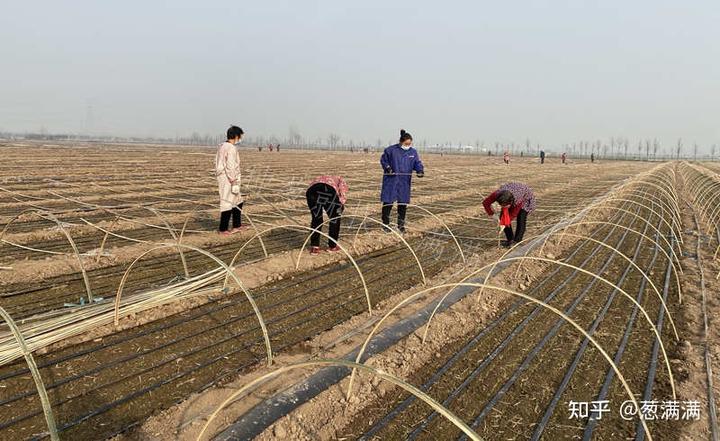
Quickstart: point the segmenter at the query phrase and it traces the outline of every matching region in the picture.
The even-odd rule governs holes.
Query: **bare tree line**
[[[606,140],[579,140],[555,146],[545,146],[528,138],[521,143],[496,141],[486,145],[485,141],[477,139],[472,143],[460,141],[446,141],[442,143],[430,144],[424,139],[416,140],[415,147],[422,151],[453,154],[451,153],[501,155],[505,152],[515,155],[536,156],[542,149],[548,154],[566,153],[572,157],[588,157],[592,154],[599,158],[639,160],[655,160],[688,159],[717,160],[717,143],[703,148],[694,142],[690,151],[686,151],[683,139],[679,138],[674,146],[663,145],[655,138],[638,139],[635,150],[631,148],[631,139],[613,136]],[[335,132],[328,133],[325,137],[319,136],[311,138],[304,136],[296,126],[290,125],[286,137],[255,135],[248,134],[243,141],[246,145],[263,147],[269,144],[281,144],[284,148],[316,150],[377,151],[395,143],[395,139],[377,139],[373,142],[345,138]],[[168,144],[198,146],[213,146],[223,141],[225,136],[204,134],[194,132],[189,136],[163,137],[144,137],[96,136],[77,134],[54,134],[42,129],[36,132],[17,133],[0,131],[0,139],[18,139],[60,141],[89,141]]]

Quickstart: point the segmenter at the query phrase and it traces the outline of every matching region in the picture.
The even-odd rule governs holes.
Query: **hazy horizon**
[[[38,131],[148,137],[178,137],[194,133],[220,135],[231,122],[242,126],[249,135],[287,137],[291,127],[308,140],[326,139],[330,133],[371,144],[396,139],[401,127],[429,143],[523,143],[527,138],[546,147],[582,141],[609,143],[610,137],[629,138],[632,151],[639,139],[656,139],[669,151],[681,137],[688,151],[697,142],[703,151],[720,142],[720,89],[720,4],[711,1],[555,2],[528,1],[513,3],[455,1],[439,3],[370,1],[349,5],[327,1],[289,2],[129,2],[113,3],[87,1],[8,3],[0,20],[0,54],[3,64],[0,92],[0,131]]]

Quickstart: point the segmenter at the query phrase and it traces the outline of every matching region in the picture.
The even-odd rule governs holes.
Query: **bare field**
[[[0,305],[15,322],[31,357],[5,322],[0,328],[0,439],[47,438],[54,424],[61,439],[171,440],[176,439],[441,439],[706,439],[716,434],[714,407],[718,349],[714,343],[713,315],[720,307],[713,295],[718,271],[720,169],[711,163],[586,162],[514,158],[508,167],[497,157],[424,155],[426,177],[414,179],[406,235],[383,234],[379,226],[380,154],[241,149],[245,231],[226,238],[215,234],[219,215],[217,189],[211,166],[215,149],[141,145],[0,143]],[[340,241],[343,253],[312,256],[301,250],[308,236],[309,216],[304,194],[309,181],[319,174],[342,174],[350,186]],[[526,182],[535,190],[539,208],[529,216],[527,238],[507,253],[498,247],[498,227],[482,210],[481,199],[506,181]],[[331,367],[350,361],[377,324],[376,334],[404,327],[381,351],[370,344],[349,395],[349,370]],[[600,418],[570,418],[570,403],[608,400],[610,410]],[[620,405],[626,401],[646,411],[655,399],[657,418],[620,417]],[[249,418],[279,394],[291,404],[279,415]],[[680,403],[679,418],[659,418],[669,401]],[[449,291],[450,295],[428,326],[426,311]],[[325,386],[311,394],[298,393],[315,378]],[[697,401],[698,415],[684,413]],[[28,363],[37,365],[42,387]],[[259,381],[250,392],[243,386]]]

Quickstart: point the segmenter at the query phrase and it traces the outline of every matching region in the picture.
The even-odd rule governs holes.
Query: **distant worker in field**
[[[279,152],[280,152],[280,146],[279,142],[276,146],[276,151]]]
[[[508,152],[506,151],[505,150],[503,157],[503,162],[507,165],[509,165],[510,160],[510,156]]]
[[[561,156],[561,160],[562,164],[566,164],[566,162],[567,156],[565,152],[563,152]]]
[[[241,213],[243,202],[240,192],[241,177],[239,156],[236,145],[240,143],[244,132],[240,127],[232,126],[227,131],[227,141],[219,145],[215,160],[215,171],[219,188],[221,217],[220,216],[219,234],[228,235],[242,230],[241,219]],[[232,229],[230,229],[230,220],[232,217]]]
[[[393,204],[397,201],[397,227],[400,232],[405,233],[405,219],[407,206],[410,202],[411,192],[412,173],[414,170],[421,179],[424,175],[424,167],[417,151],[412,145],[413,139],[409,132],[401,129],[399,143],[386,148],[381,156],[380,163],[384,171],[381,194],[382,208],[382,220],[385,232],[390,232],[390,216]]]
[[[591,163],[594,163],[595,159],[595,157],[594,153],[591,153],[590,160],[591,158]]]
[[[541,164],[544,164],[545,158],[545,154],[544,150],[541,150],[540,153],[540,158]]]
[[[262,146],[258,146],[258,151],[261,152],[262,152]]]
[[[340,251],[337,241],[339,237],[341,221],[340,217],[343,211],[347,198],[348,186],[344,179],[340,176],[332,176],[325,175],[316,177],[311,183],[306,192],[307,203],[311,213],[311,229],[319,229],[311,234],[310,241],[311,246],[310,253],[316,255],[320,253],[320,227],[323,222],[323,210],[327,213],[330,219],[329,226],[329,236],[328,247],[327,251],[332,252]]]
[[[531,188],[525,184],[512,182],[503,185],[497,190],[490,194],[483,202],[484,209],[489,216],[494,217],[495,213],[491,206],[495,201],[501,206],[501,212],[499,216],[500,225],[505,227],[504,232],[506,240],[502,242],[502,246],[509,247],[518,242],[522,241],[526,228],[527,215],[536,209],[536,203],[534,194]],[[516,229],[514,233],[511,224],[512,219],[517,219],[516,224]]]

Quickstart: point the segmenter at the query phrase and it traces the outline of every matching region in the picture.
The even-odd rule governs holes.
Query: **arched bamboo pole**
[[[59,440],[57,429],[51,406],[44,383],[34,359],[26,344],[25,339],[14,321],[4,308],[0,307],[0,316],[8,325],[22,352],[32,376],[39,395],[44,414],[51,440],[55,441]]]
[[[86,224],[106,234],[106,235],[116,237],[136,243],[149,244],[156,243],[154,242],[133,238],[126,236],[122,235],[113,232],[108,229],[105,229],[81,217],[80,220]],[[117,216],[121,219],[123,218]]]
[[[116,217],[112,223],[109,227],[107,232],[105,233],[102,241],[101,242],[98,253],[96,258],[96,262],[99,262],[104,250],[105,245],[111,229],[115,227],[120,218],[121,217],[117,216]]]
[[[369,366],[340,359],[321,359],[317,360],[297,363],[279,368],[271,372],[258,377],[234,392],[212,413],[198,435],[196,441],[202,441],[209,426],[215,419],[220,411],[239,397],[243,396],[259,384],[295,369],[320,366],[339,366],[347,368],[358,369],[369,372],[401,388],[410,393],[427,404],[434,410],[446,418],[474,441],[482,440],[472,429],[459,418],[424,392],[395,376],[375,368]]]
[[[283,217],[287,219],[298,226],[300,226],[300,223],[294,218],[283,211],[283,210],[276,206],[265,198],[262,194],[263,193],[256,193],[257,197],[258,196],[267,204],[274,210]]]
[[[487,284],[490,276],[495,270],[497,264],[509,254],[522,244],[525,244],[534,239],[542,237],[550,232],[548,232],[541,235],[525,238],[521,241],[516,243],[502,254],[500,258],[495,260],[491,265],[491,268],[484,280],[483,285]],[[429,326],[432,319],[436,314],[440,307],[451,291],[449,291],[440,299],[428,318],[428,322],[423,333],[422,339],[422,343],[425,343],[429,330]],[[482,270],[476,270],[464,277],[460,282],[461,283],[465,282],[477,274]],[[484,286],[480,288],[480,297],[484,292]]]
[[[296,260],[295,270],[299,269],[300,257],[308,242],[314,231],[320,232],[322,227],[333,219],[346,217],[359,218],[363,218],[363,222],[369,220],[378,224],[383,225],[382,222],[378,221],[372,217],[359,215],[344,214],[335,218],[331,218],[326,220],[315,229],[312,229],[308,235],[300,248],[300,252]],[[413,256],[421,272],[423,286],[426,283],[426,279],[424,270],[418,257],[414,250],[406,240],[397,231],[391,230],[391,232],[395,234],[409,250]]]
[[[190,277],[188,268],[186,260],[178,237],[173,228],[164,216],[158,211],[153,208],[149,207],[144,207],[146,208],[157,216],[166,226],[172,237],[177,245],[177,249],[180,255],[181,260],[186,279]]]
[[[471,273],[461,280],[461,283],[469,279],[491,265],[490,271],[485,275],[484,283],[487,284],[489,279],[494,272],[497,264],[501,262],[514,250],[522,243],[526,243],[530,240],[542,237],[543,243],[540,250],[541,256],[545,245],[551,235],[564,228],[574,225],[580,225],[577,223],[571,223],[563,226],[556,225],[546,232],[540,235],[530,238],[526,238],[522,241],[515,244],[503,253],[501,257],[493,262],[493,263]],[[672,263],[670,257],[662,248],[659,243],[643,233],[616,223],[597,221],[592,222],[582,222],[585,223],[596,223],[618,227],[627,231],[631,231],[642,236],[651,241],[657,246],[660,251],[664,253],[671,265]],[[449,293],[447,293],[438,303],[431,314],[422,338],[423,344],[427,337],[430,322],[436,313],[442,303]],[[679,298],[679,303],[682,304],[681,290],[679,278],[676,270],[674,270]],[[518,262],[518,271],[523,262]],[[482,295],[484,288],[481,288],[480,295]]]
[[[613,360],[598,342],[584,329],[576,322],[560,310],[540,300],[525,294],[502,287],[476,283],[463,282],[457,283],[444,284],[430,287],[411,295],[417,297],[435,289],[446,288],[454,288],[462,286],[479,288],[484,287],[504,292],[522,298],[538,305],[554,313],[578,330],[584,337],[590,341],[593,345],[604,357],[620,380],[626,392],[637,409],[640,409],[633,393],[620,370]],[[387,317],[404,302],[409,299],[403,301],[392,309],[377,323],[365,340],[356,358],[356,365],[361,358],[369,342],[383,320]],[[347,396],[351,394],[355,373],[354,367],[349,382]],[[641,422],[649,441],[652,439],[648,428],[641,417]],[[674,388],[673,389],[673,397],[675,397]]]
[[[433,213],[429,210],[419,205],[413,204],[402,204],[398,203],[398,205],[404,205],[407,207],[411,207],[418,208],[423,211],[427,213],[434,218],[439,221],[442,225],[448,232],[454,241],[463,261],[463,262],[467,262],[461,247],[455,235],[446,223],[439,217]],[[360,230],[364,224],[364,219],[359,225],[355,233],[354,237],[353,242],[357,239]],[[374,219],[368,216],[367,219]]]
[[[696,197],[701,206],[707,205],[706,202],[708,203],[707,196],[717,194],[710,191],[720,184],[720,182],[716,173],[706,168],[701,168],[691,164],[683,163],[686,167],[695,172],[695,176],[690,176],[691,186],[693,186],[702,180],[702,187]]]
[[[718,207],[720,204],[716,204],[713,207],[713,203],[717,200],[717,198],[720,194],[720,192],[718,192],[708,201],[707,206],[712,207],[707,215],[707,223],[712,223],[716,225],[718,224],[717,217],[718,211]],[[705,234],[710,234],[712,231],[712,226],[711,224]]]
[[[299,229],[313,231],[313,229],[309,227],[300,225],[281,225],[270,227],[256,234],[246,242],[242,246],[233,257],[229,265],[232,268],[239,255],[250,242],[264,233],[277,229]],[[352,263],[356,270],[361,280],[365,294],[370,314],[372,314],[372,306],[368,288],[363,274],[355,260],[347,250],[343,246],[338,243],[339,247]],[[324,237],[330,239],[330,236],[322,232],[318,232]],[[227,279],[226,277],[223,287],[225,287],[227,283]]]
[[[682,232],[678,225],[674,226],[671,224],[662,216],[657,212],[651,208],[644,204],[634,200],[622,198],[618,196],[611,196],[600,203],[595,207],[604,207],[605,205],[617,200],[638,205],[648,210],[657,216],[661,221],[665,223],[678,241],[678,247],[681,242],[681,238]],[[671,213],[671,219],[675,225],[675,219]]]
[[[445,222],[438,216],[429,210],[419,205],[415,204],[407,204],[397,204],[400,205],[405,205],[406,207],[410,207],[417,208],[425,212],[441,223],[451,236],[461,256],[463,263],[467,262],[462,249],[453,232]]]
[[[641,183],[645,185],[649,185],[654,187],[660,190],[669,196],[669,200],[674,203],[677,212],[681,212],[681,211],[677,202],[678,198],[674,191],[671,193],[663,187],[655,183],[642,180],[642,178],[637,178],[638,180],[633,181],[633,184],[639,184]]]
[[[720,181],[716,181],[711,177],[699,170],[692,168],[697,174],[697,179],[694,180],[695,185],[702,185],[697,195],[696,199],[701,207],[705,206],[707,202],[710,202],[717,196],[718,192],[714,192],[711,190],[717,189],[720,185]]]
[[[576,226],[588,224],[601,224],[614,226],[637,234],[654,243],[669,262],[674,270],[673,273],[675,274],[676,286],[678,293],[678,303],[682,305],[682,292],[678,272],[672,260],[671,255],[677,260],[675,253],[670,254],[664,250],[658,242],[645,234],[633,229],[616,223],[600,221],[585,221],[583,222],[575,223],[564,226],[561,228],[566,228],[572,226]],[[545,242],[549,238],[550,234],[544,237]],[[679,273],[682,274],[682,269]],[[560,240],[562,240],[561,236]]]
[[[667,195],[668,193],[672,201],[679,202],[679,197],[673,186],[668,182],[669,180],[667,176],[665,177],[660,176],[657,174],[647,174],[637,178],[634,182],[638,185],[645,184],[649,184],[656,185],[664,189]]]
[[[641,181],[636,182],[632,182],[636,185],[629,185],[616,189],[608,194],[605,199],[610,199],[614,197],[639,196],[645,201],[662,202],[663,207],[667,207],[667,210],[673,218],[679,221],[679,212],[677,202],[667,196],[667,192],[657,192],[657,186],[647,182]]]
[[[571,227],[575,227],[583,225],[589,225],[598,224],[615,226],[635,233],[644,237],[657,245],[659,249],[670,262],[675,271],[678,285],[679,287],[679,277],[677,277],[678,269],[672,261],[673,260],[670,254],[666,251],[663,248],[658,241],[634,229],[616,223],[604,221],[584,221],[570,224],[559,227],[558,229],[566,229]],[[679,274],[683,274],[683,271],[679,264],[677,256],[673,253],[672,255],[680,268]],[[681,297],[679,292],[680,300],[681,303]],[[672,251],[672,247],[668,248]]]
[[[224,269],[226,273],[230,275],[243,292],[250,303],[260,324],[264,336],[268,360],[268,365],[272,365],[272,352],[268,332],[262,315],[254,300],[235,273],[220,259],[209,252],[197,247],[184,244],[162,244],[145,251],[136,258],[133,261],[124,273],[119,285],[115,300],[114,313],[114,323],[116,327],[119,323],[120,307],[120,302],[125,284],[130,272],[138,261],[148,254],[156,250],[180,246],[186,249],[195,251],[208,257],[214,261]]]
[[[652,193],[650,193],[646,190],[634,189],[625,189],[620,196],[635,197],[639,197],[645,201],[657,204],[667,215],[672,217],[674,222],[679,230],[681,230],[681,220],[678,213],[674,212],[671,205],[664,199],[658,197]],[[655,196],[655,198],[650,198],[650,196]],[[609,198],[616,197],[614,196],[609,196]]]
[[[680,199],[675,191],[672,187],[664,187],[660,185],[655,182],[643,180],[649,176],[645,176],[639,177],[632,181],[627,184],[630,185],[636,184],[637,185],[641,184],[653,186],[667,195],[669,200],[675,203],[675,210],[680,211],[680,207],[677,202]],[[664,181],[660,181],[664,183]]]
[[[156,225],[139,221],[130,217],[119,215],[114,211],[119,208],[116,206],[105,206],[86,202],[64,196],[51,191],[50,193],[65,200],[98,210],[103,211],[116,216],[125,221],[142,225],[151,228],[163,230],[174,231],[175,229],[161,216],[157,214],[161,211],[149,206],[154,203],[140,204],[129,204],[125,207],[143,209],[150,211],[163,222],[165,226]],[[197,205],[204,204],[192,200],[176,199],[172,200],[181,201],[192,203]],[[123,236],[119,236],[117,237],[126,238]],[[200,233],[204,231],[196,231]]]
[[[661,231],[646,219],[638,214],[625,209],[617,207],[612,207],[613,210],[621,211],[625,213],[630,214],[643,221],[649,226],[656,232],[658,236],[664,240],[669,249],[673,249],[674,248],[669,241]],[[606,209],[598,206],[593,206],[588,211],[599,210]],[[581,223],[573,223],[568,225],[565,229],[569,228],[569,227],[574,225],[578,225]],[[562,232],[559,240],[562,241]],[[674,231],[672,228],[669,230]],[[680,266],[679,260],[678,265]]]
[[[618,291],[631,301],[642,313],[654,333],[659,344],[664,357],[666,366],[670,379],[670,383],[674,398],[676,396],[675,391],[674,379],[665,347],[659,332],[644,308],[638,303],[636,299],[631,296],[624,290],[605,278],[580,267],[570,264],[552,259],[532,256],[518,256],[516,257],[507,257],[478,269],[474,274],[481,272],[489,267],[499,264],[497,263],[530,260],[543,262],[562,266],[576,270],[595,278]],[[447,293],[439,302],[439,305],[448,295]],[[433,316],[432,314],[428,321],[428,327]]]
[[[25,210],[11,219],[5,226],[0,234],[0,241],[7,242],[2,238],[11,224],[24,214],[29,213],[34,214],[44,219],[43,215],[48,217],[53,222],[55,222],[58,228],[64,235],[70,244],[80,268],[88,298],[89,303],[93,303],[93,296],[89,279],[82,260],[81,255],[73,239],[69,233],[64,227],[59,219],[52,213],[48,211],[39,209],[28,209],[30,210]]]
[[[651,286],[655,292],[665,311],[668,317],[676,339],[679,341],[679,336],[674,321],[665,301],[660,292],[654,283],[649,277],[645,271],[644,271],[629,257],[616,248],[603,242],[588,236],[571,233],[565,233],[566,236],[571,236],[580,239],[592,241],[592,242],[604,247],[616,253],[633,266]],[[548,234],[554,234],[552,232]],[[485,283],[487,283],[486,279]]]

